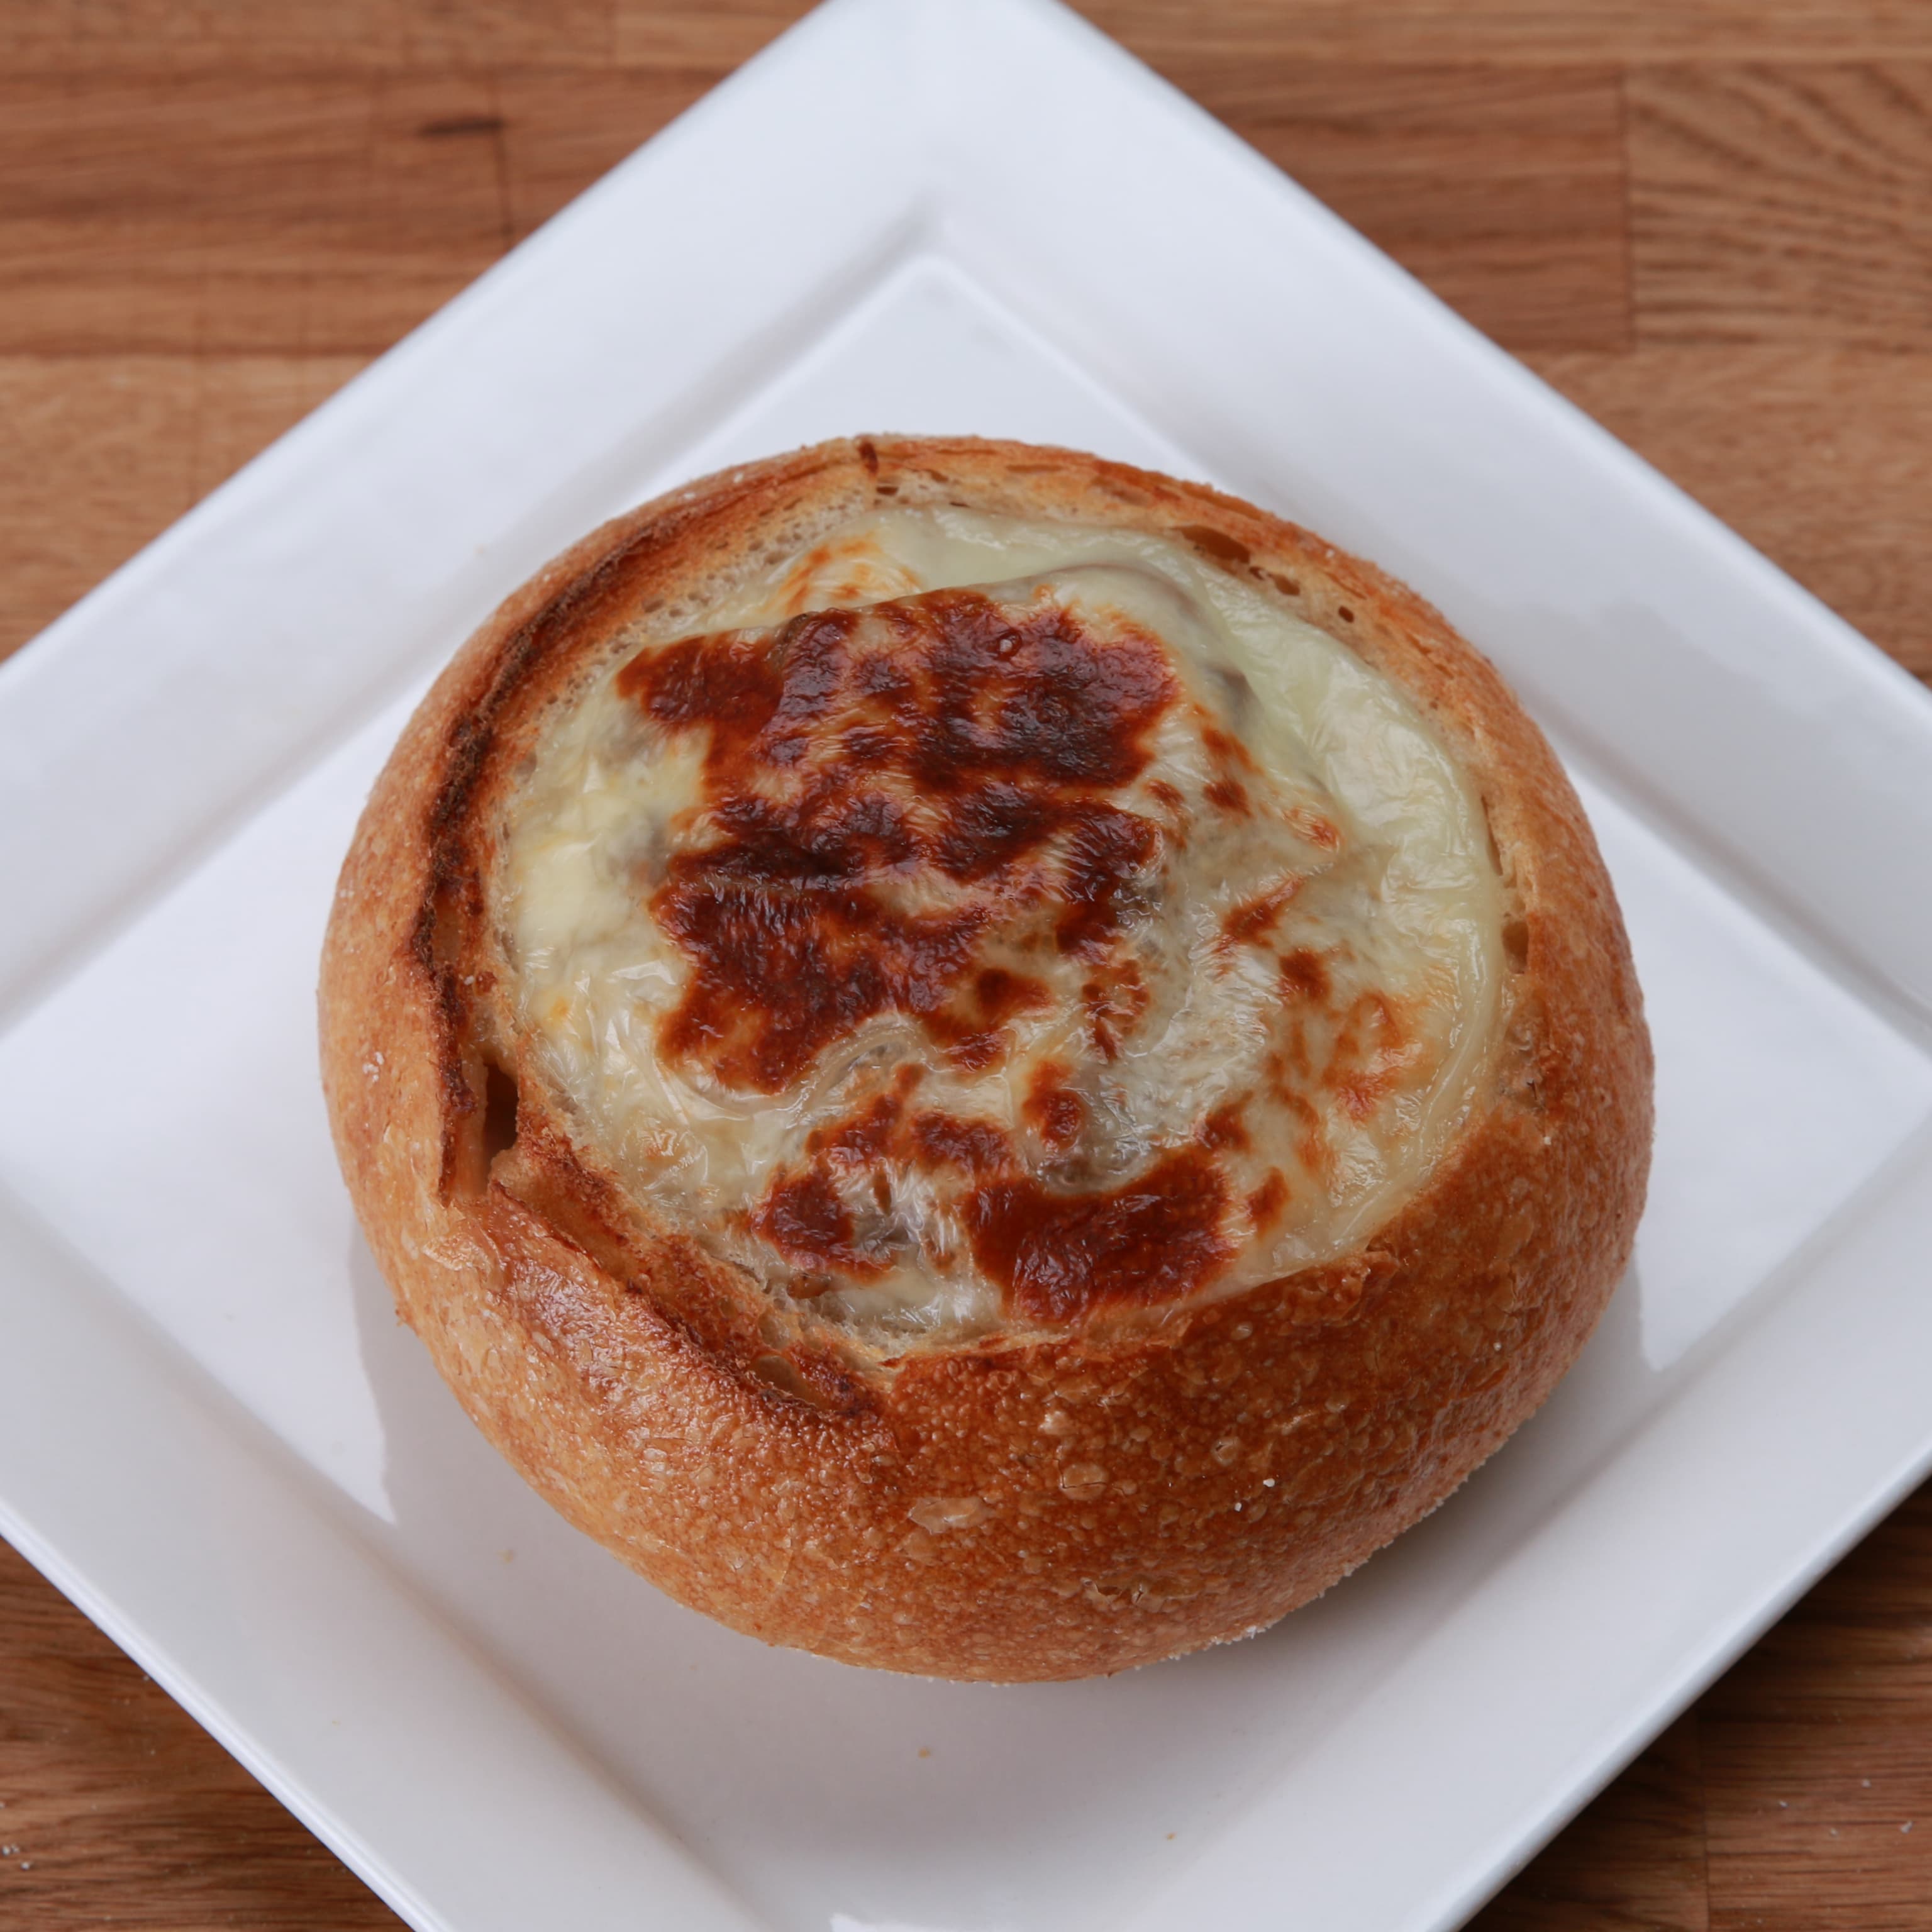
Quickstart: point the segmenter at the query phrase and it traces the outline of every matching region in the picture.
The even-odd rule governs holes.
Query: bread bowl
[[[418,710],[370,797],[341,877],[322,964],[323,1077],[344,1174],[397,1304],[482,1431],[560,1512],[671,1594],[747,1633],[860,1665],[1005,1682],[1115,1672],[1257,1630],[1324,1590],[1449,1494],[1546,1396],[1581,1346],[1628,1260],[1649,1159],[1652,1071],[1639,992],[1614,898],[1577,800],[1545,742],[1490,665],[1414,594],[1315,536],[1211,490],[1068,452],[959,438],[832,442],[706,478],[606,524],[538,574],[467,642]]]

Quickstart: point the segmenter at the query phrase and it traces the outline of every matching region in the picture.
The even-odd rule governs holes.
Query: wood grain
[[[1841,60],[1932,57],[1932,15],[1912,0],[1078,0],[1078,10],[1143,58],[1166,70],[1208,51],[1280,65],[1309,59],[1480,63],[1504,67],[1670,60]],[[616,1],[614,11],[615,54],[624,64],[749,57],[804,10],[779,0]]]
[[[1922,679],[1932,677],[1932,356],[1757,346],[1644,349],[1623,356],[1528,352],[1529,364]]]
[[[1828,1577],[1702,1700],[1697,1712],[1706,1769],[1712,1932],[1924,1932],[1932,1920],[1932,1485],[1927,1486]]]
[[[1932,0],[1090,0],[1083,10],[1323,197],[1922,677],[1932,670]],[[0,0],[0,654],[20,644],[589,182],[797,16],[794,0],[345,0],[261,8],[238,0]],[[1928,1486],[1801,1604],[1475,1918],[1483,1932],[1932,1932],[1932,1486]],[[0,1550],[0,1926],[363,1928],[398,1922],[48,1586]]]
[[[1840,344],[1920,351],[1932,347],[1932,64],[1889,64],[1635,69],[1628,79],[1634,284],[1640,341]]]
[[[326,0],[267,6],[250,0],[10,0],[0,11],[0,72],[127,71],[148,77],[213,64],[238,71],[302,70],[313,68],[478,70],[501,63],[549,63],[602,70],[614,58],[616,12],[612,0]],[[727,70],[752,50],[715,55]],[[802,4],[781,10],[785,20],[805,10]]]
[[[694,101],[719,75],[710,70],[648,77],[511,68],[485,73],[180,72],[160,77],[109,72],[0,82],[0,354],[169,353],[376,354],[462,289],[504,250]]]
[[[1470,1922],[1470,1932],[1711,1932],[1711,1902],[1707,1887],[1707,1828],[1701,1711],[1694,1709],[1670,1727],[1521,1875]]]
[[[1622,80],[1616,69],[1408,66],[1316,62],[1268,64],[1192,50],[1168,70],[1198,102],[1370,238],[1484,330],[1514,346],[1610,350],[1628,346],[1631,320]]]
[[[363,366],[359,358],[163,356],[0,356],[0,653],[34,634]]]
[[[0,1544],[0,1926],[52,1932],[116,1922],[165,1932],[200,1932],[217,1926],[355,1932],[403,1923],[135,1666],[11,1550]]]
[[[500,74],[498,92],[503,124],[504,163],[511,228],[520,240],[702,96],[723,76],[718,66],[672,67],[643,74],[615,70],[593,74],[538,68],[512,68]]]
[[[1924,1932],[1932,1921],[1932,1754],[1924,1724],[1932,1706],[1932,1484],[1924,1486],[1775,1628],[1470,1924],[1470,1932]]]
[[[1093,0],[1080,10],[1143,56],[1154,60],[1205,46],[1224,46],[1268,60],[1336,57],[1347,52],[1378,59],[1479,60],[1499,66],[1576,62],[1774,59],[1798,62],[1922,56],[1932,50],[1932,20],[1923,6],[1896,0],[1383,0],[1354,6],[1343,0],[1222,0],[1205,8],[1182,0]],[[652,0],[623,0],[648,11]]]
[[[0,83],[0,169],[13,186],[0,217],[0,353],[376,352],[479,274],[503,249],[511,223],[496,139],[496,88],[488,76],[200,74],[153,78],[116,74]]]
[[[149,75],[212,60],[238,70],[317,65],[361,69],[538,64],[584,69],[712,67],[724,72],[758,51],[807,10],[805,0],[368,0],[263,7],[245,0],[11,0],[0,12],[0,72],[125,70]],[[1276,63],[1325,59],[1523,66],[1669,61],[1672,62],[1932,59],[1932,14],[1917,0],[1084,0],[1077,10],[1143,58],[1161,67],[1211,50]]]

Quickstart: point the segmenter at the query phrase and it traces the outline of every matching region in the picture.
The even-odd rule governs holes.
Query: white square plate
[[[1432,1928],[1464,1915],[1927,1466],[1932,1454],[1932,703],[1843,625],[1175,94],[1046,0],[835,0],[587,195],[0,670],[0,1498],[7,1532],[418,1928],[1035,1932],[1160,1928]],[[1629,916],[1659,1048],[1660,1136],[1636,1269],[1552,1404],[1447,1508],[1330,1596],[1256,1642],[1108,1682],[1000,1690],[892,1680],[760,1648],[674,1607],[548,1514],[473,1435],[388,1308],[333,1169],[313,1065],[311,986],[330,884],[364,790],[426,676],[500,596],[584,527],[668,482],[808,439],[863,429],[985,432],[1066,442],[1218,482],[1382,560],[1419,586],[1502,664],[1579,770]]]

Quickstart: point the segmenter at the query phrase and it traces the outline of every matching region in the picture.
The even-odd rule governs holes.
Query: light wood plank
[[[133,359],[86,358],[58,368],[40,358],[0,360],[0,653],[16,647],[193,505],[195,428],[192,364],[158,368]]]
[[[695,102],[722,76],[718,69],[586,71],[512,67],[498,76],[512,227],[520,240]]]
[[[682,0],[682,4],[658,4],[657,0],[614,0],[612,30],[615,58],[622,67],[687,67],[720,63],[733,68],[759,51],[810,10],[806,0]]]
[[[0,657],[24,643],[363,365],[359,358],[89,357],[0,358]]]
[[[1835,65],[1635,70],[1629,78],[1632,239],[1639,339],[1643,342],[1828,343],[1919,350],[1932,346],[1932,65]]]
[[[1531,364],[1920,678],[1932,680],[1932,356],[1754,346],[1646,349],[1629,356],[1532,355]]]
[[[1544,64],[1645,60],[1823,60],[1932,58],[1932,12],[1912,0],[1378,0],[1372,5],[1327,0],[1073,0],[1088,20],[1162,70],[1212,50],[1279,66],[1305,60]],[[616,58],[628,65],[741,61],[758,50],[805,10],[790,0],[616,0],[614,34]]]

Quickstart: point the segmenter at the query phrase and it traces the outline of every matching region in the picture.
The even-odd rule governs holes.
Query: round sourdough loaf
[[[709,478],[607,524],[540,572],[464,645],[412,719],[370,799],[342,875],[322,965],[322,1061],[338,1150],[364,1229],[407,1319],[478,1426],[550,1502],[664,1591],[745,1632],[855,1663],[955,1678],[1052,1679],[1119,1670],[1255,1631],[1322,1591],[1445,1498],[1543,1400],[1582,1344],[1628,1262],[1645,1187],[1652,1123],[1650,1054],[1625,934],[1582,812],[1546,743],[1488,664],[1411,592],[1306,532],[1210,490],[1067,452],[962,439],[839,441]]]

